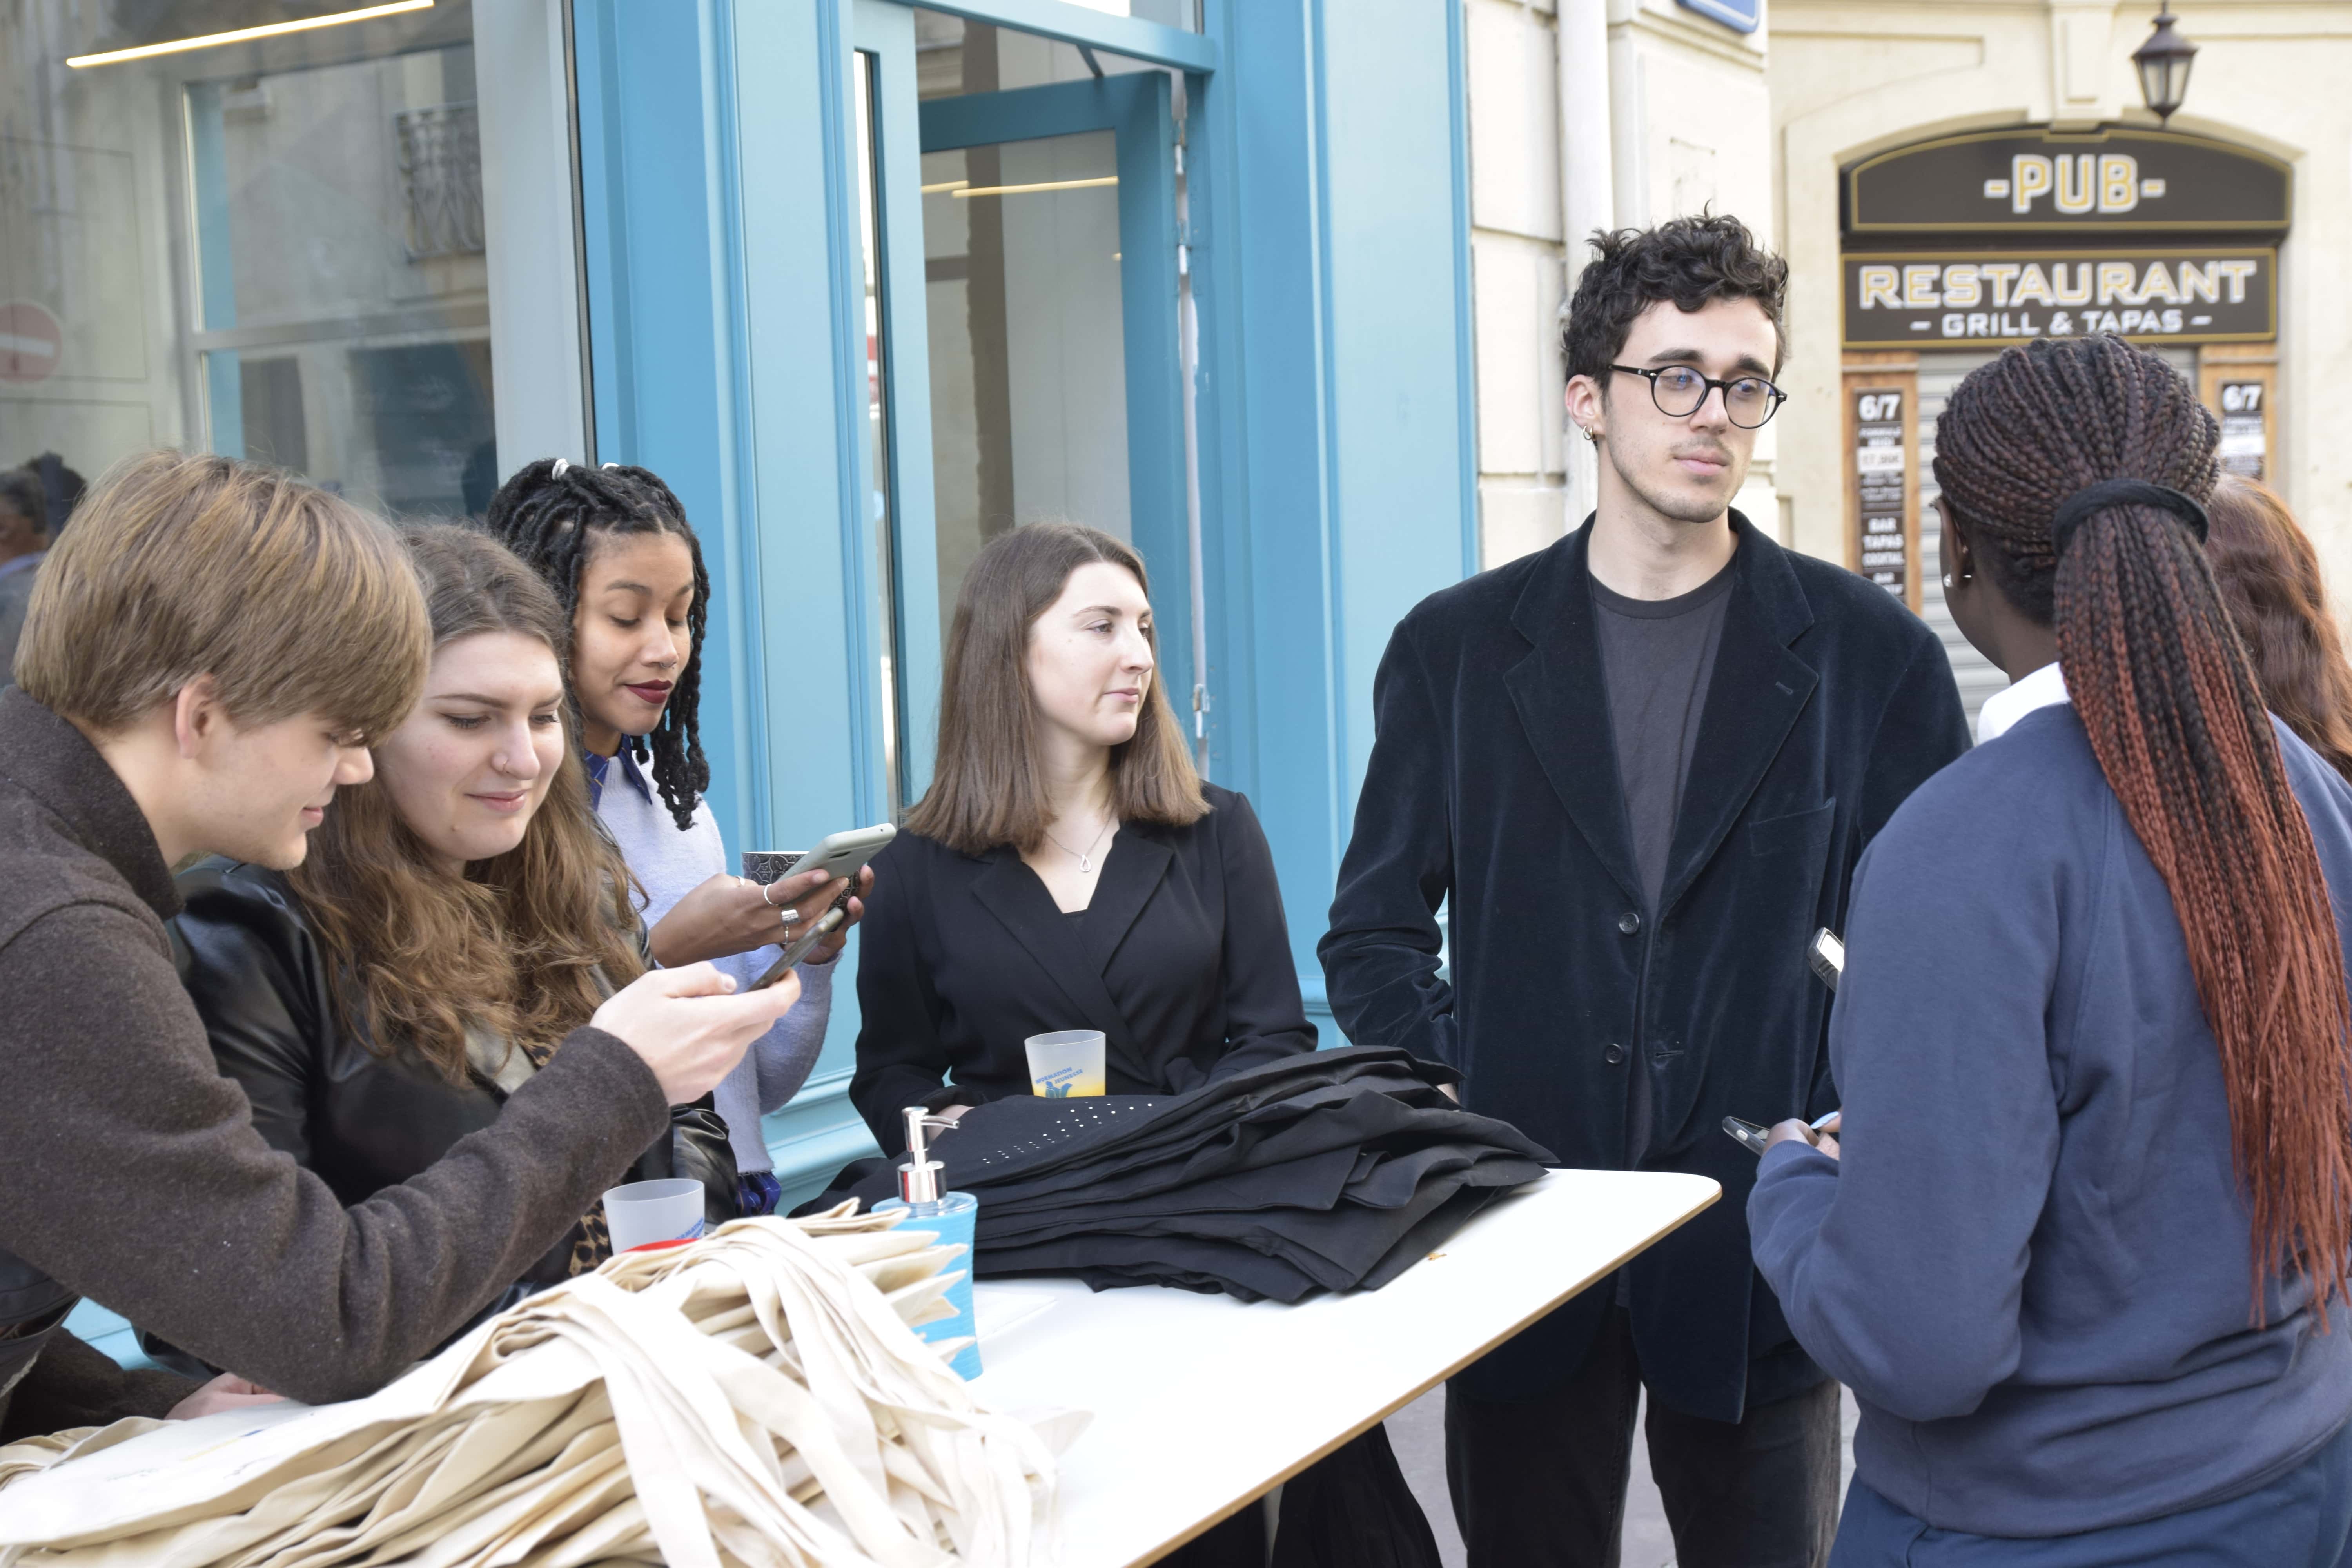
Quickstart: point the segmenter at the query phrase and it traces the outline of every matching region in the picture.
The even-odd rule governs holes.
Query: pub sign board
[[[2177,132],[2116,127],[2095,132],[2060,133],[2042,129],[1975,132],[1939,138],[1879,154],[1847,166],[1843,195],[1846,231],[1854,236],[1971,232],[2283,234],[2291,219],[2292,181],[2289,165],[2263,153]]]
[[[2042,250],[1981,248],[1843,255],[1843,347],[1856,350],[1987,347],[2111,332],[2143,344],[2266,341],[2276,335],[2276,252],[2267,247],[2204,248]]]

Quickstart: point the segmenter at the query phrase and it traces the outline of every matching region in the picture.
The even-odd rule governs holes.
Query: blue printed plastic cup
[[[1034,1095],[1046,1098],[1097,1097],[1107,1095],[1106,1039],[1101,1030],[1071,1030],[1030,1037],[1024,1043]]]

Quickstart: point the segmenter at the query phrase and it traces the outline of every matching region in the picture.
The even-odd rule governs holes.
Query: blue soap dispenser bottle
[[[954,1315],[918,1326],[916,1331],[928,1342],[963,1337],[971,1341],[950,1363],[953,1370],[967,1380],[979,1376],[982,1369],[977,1343],[971,1279],[977,1199],[969,1193],[942,1191],[944,1163],[929,1158],[928,1134],[954,1124],[917,1106],[904,1108],[908,1160],[898,1167],[901,1197],[875,1205],[877,1213],[905,1209],[909,1227],[936,1232],[940,1244],[961,1245],[966,1251],[954,1267],[961,1267],[962,1276],[948,1289],[945,1298]]]

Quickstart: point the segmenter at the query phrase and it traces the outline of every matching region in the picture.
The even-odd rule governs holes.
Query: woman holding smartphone
[[[697,538],[676,495],[649,469],[613,464],[589,468],[560,458],[535,461],[512,475],[491,501],[487,526],[553,590],[572,629],[567,657],[593,808],[621,849],[640,888],[653,959],[666,967],[709,960],[747,986],[769,971],[795,928],[823,918],[845,889],[815,872],[765,887],[732,874],[715,816],[702,796],[709,777],[698,734],[699,649],[708,617],[709,581]],[[833,964],[864,907],[852,896],[838,924],[797,967],[803,999],[721,1084],[715,1097],[733,1140],[746,1214],[772,1213],[780,1194],[760,1121],[800,1089],[822,1048],[829,1018]]]
[[[2265,706],[2203,552],[2217,428],[2185,380],[2153,355],[2107,336],[2011,348],[1954,392],[1937,431],[1948,602],[1960,627],[2015,683],[1984,705],[1979,746],[1917,790],[1861,859],[1829,1044],[1843,1114],[1835,1142],[1783,1122],[1748,1203],[1756,1258],[1806,1350],[1854,1391],[1863,1416],[1832,1568],[2017,1562],[2049,1568],[2127,1563],[2330,1565],[2352,1560],[2351,1132],[2343,901],[2352,898],[2352,789]]]
[[[551,1060],[559,1043],[645,968],[626,869],[589,812],[582,770],[569,742],[560,647],[567,628],[551,594],[509,552],[470,529],[435,525],[405,536],[425,591],[435,646],[423,697],[405,722],[374,746],[373,779],[341,791],[298,868],[287,873],[212,858],[178,878],[185,910],[173,924],[182,978],[206,1027],[220,1071],[244,1088],[261,1135],[321,1176],[347,1206],[428,1170],[469,1134],[493,1123],[509,1097]],[[628,1180],[689,1175],[704,1184],[709,1221],[736,1217],[738,1183],[725,1128],[706,1098],[674,1110],[672,1134],[647,1151]],[[611,1254],[600,1205],[518,1282],[527,1290],[591,1268]]]

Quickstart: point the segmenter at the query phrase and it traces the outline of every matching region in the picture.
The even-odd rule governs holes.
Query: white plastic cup
[[[1024,1042],[1034,1096],[1048,1098],[1097,1097],[1107,1095],[1106,1036],[1097,1030],[1068,1030],[1031,1037]]]
[[[617,1255],[648,1244],[698,1239],[705,1229],[705,1205],[703,1184],[692,1179],[670,1178],[629,1184],[607,1191],[603,1197],[613,1249]]]

